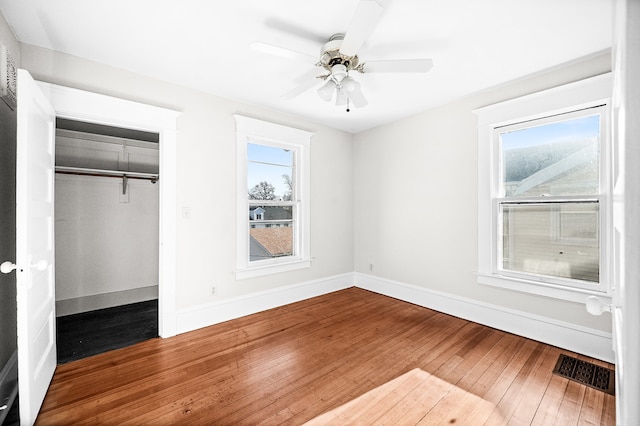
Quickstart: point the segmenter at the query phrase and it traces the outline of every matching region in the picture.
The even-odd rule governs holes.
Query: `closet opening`
[[[55,173],[55,267],[58,364],[61,364],[158,337],[159,259],[159,176],[159,133],[142,131],[58,118],[56,122]]]

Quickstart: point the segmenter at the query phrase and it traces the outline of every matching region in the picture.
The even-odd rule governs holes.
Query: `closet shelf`
[[[98,169],[62,166],[55,166],[55,173],[80,175],[99,176],[107,177],[126,178],[150,180],[155,183],[159,178],[159,173],[149,173],[135,172],[112,170]]]

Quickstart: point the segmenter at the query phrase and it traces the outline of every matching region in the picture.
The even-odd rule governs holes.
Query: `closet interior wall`
[[[159,206],[158,174],[159,170],[159,147],[157,142],[132,139],[58,128],[56,134],[55,215],[56,281],[56,316],[67,315],[158,298]],[[119,172],[137,172],[143,177],[126,178]]]

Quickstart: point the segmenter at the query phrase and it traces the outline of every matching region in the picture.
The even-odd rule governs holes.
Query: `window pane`
[[[574,203],[518,204],[503,203],[501,207],[502,227],[502,259],[501,269],[506,270],[595,282],[599,282],[599,206],[597,202],[578,202]]]
[[[266,200],[283,200],[287,201],[292,199],[293,155],[292,151],[270,146],[247,143],[248,167],[248,173],[247,178],[249,199]]]
[[[285,256],[290,256],[294,255],[294,235],[293,206],[251,205],[249,211],[250,261],[255,261]]]
[[[593,195],[599,193],[599,151],[600,115],[584,117],[500,133],[500,139],[502,154],[502,181],[505,197],[556,195]]]

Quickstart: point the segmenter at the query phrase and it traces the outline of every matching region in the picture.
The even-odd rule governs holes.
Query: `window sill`
[[[605,304],[611,304],[611,296],[605,292],[593,290],[574,288],[570,288],[553,284],[508,277],[501,275],[479,273],[476,273],[478,283],[501,288],[563,300],[586,304],[587,297],[592,296],[598,296]]]
[[[273,263],[265,265],[246,267],[235,271],[236,279],[240,280],[278,273],[290,271],[307,268],[311,267],[311,259],[299,259],[286,262]]]

